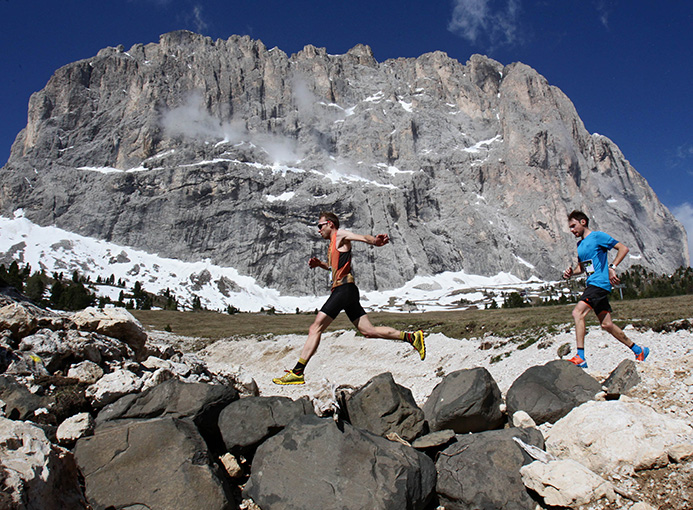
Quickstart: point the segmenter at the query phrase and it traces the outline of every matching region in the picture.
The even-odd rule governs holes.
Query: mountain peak
[[[94,58],[63,66],[30,101],[27,127],[18,135],[8,162],[0,174],[0,210],[5,216],[22,207],[33,222],[187,261],[210,259],[214,264],[231,267],[287,294],[323,293],[325,276],[309,269],[305,261],[325,249],[313,226],[320,210],[335,210],[350,230],[366,233],[389,233],[393,241],[387,248],[360,248],[355,254],[356,279],[364,289],[397,288],[418,275],[433,275],[448,271],[491,276],[505,271],[522,278],[556,279],[575,256],[575,241],[567,229],[567,212],[583,208],[596,224],[632,249],[626,264],[633,262],[663,273],[688,263],[684,230],[611,140],[588,133],[569,99],[535,70],[521,63],[505,65],[482,55],[472,55],[464,65],[441,52],[377,63],[369,46],[359,44],[343,55],[328,55],[325,49],[309,45],[292,57],[243,35],[217,41],[185,30],[162,35],[159,43],[102,51]]]

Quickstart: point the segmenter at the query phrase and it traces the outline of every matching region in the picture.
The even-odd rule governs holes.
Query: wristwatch
[[[612,263],[610,265],[609,263],[609,268],[614,269],[617,267]]]

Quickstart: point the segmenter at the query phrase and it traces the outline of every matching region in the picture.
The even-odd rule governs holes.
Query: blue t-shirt
[[[586,284],[596,286],[604,289],[610,292],[612,288],[609,280],[608,267],[608,260],[607,253],[619,242],[606,233],[599,231],[592,231],[589,235],[577,243],[578,258],[583,270],[587,275]]]

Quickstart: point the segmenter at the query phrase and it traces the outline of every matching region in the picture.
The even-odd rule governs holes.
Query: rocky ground
[[[396,382],[411,389],[418,404],[422,404],[444,375],[459,369],[483,366],[490,371],[504,394],[515,379],[530,366],[543,364],[559,357],[557,351],[567,343],[574,351],[574,334],[567,324],[562,333],[538,339],[525,349],[519,349],[520,341],[490,336],[481,339],[459,340],[436,334],[427,337],[427,357],[423,362],[419,360],[418,354],[406,344],[383,340],[364,339],[351,330],[334,332],[324,336],[320,348],[309,364],[306,373],[307,384],[300,386],[276,386],[270,380],[293,366],[305,340],[304,336],[290,335],[217,341],[197,353],[213,370],[242,369],[256,381],[262,395],[282,395],[297,398],[304,395],[315,395],[332,386],[360,386],[379,373],[391,372]],[[638,365],[641,382],[623,398],[644,404],[663,414],[671,415],[693,426],[693,332],[689,329],[668,332],[638,331],[629,326],[625,331],[635,343],[650,347],[651,353],[647,361]],[[669,465],[665,468],[638,472],[633,477],[625,476],[613,480],[624,494],[637,494],[657,509],[688,509],[693,507],[693,462]],[[590,374],[602,381],[623,360],[632,356],[629,350],[597,327],[588,331],[586,343]],[[184,348],[192,345],[192,340],[156,331],[149,336]],[[611,505],[591,508],[616,509],[632,503],[626,497]]]

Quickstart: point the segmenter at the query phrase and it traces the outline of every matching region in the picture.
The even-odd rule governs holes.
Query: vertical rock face
[[[665,273],[689,262],[684,230],[609,138],[587,132],[569,99],[530,67],[517,62],[506,66],[476,54],[464,65],[441,52],[378,63],[367,46],[359,45],[341,56],[310,46],[291,56],[244,36],[215,41],[186,31],[164,34],[158,44],[103,49],[97,56],[62,67],[30,101],[27,126],[17,137],[9,160],[0,173],[0,213],[7,215],[21,207],[32,221],[185,260],[205,259],[233,267],[287,293],[324,293],[324,275],[308,270],[308,256],[325,254],[314,225],[321,210],[335,210],[346,228],[356,231],[389,233],[393,243],[377,251],[358,249],[355,261],[358,282],[363,289],[393,288],[418,275],[460,270],[487,275],[503,272],[555,280],[575,255],[575,240],[568,232],[566,214],[577,207],[592,217],[591,228],[605,230],[632,249],[630,261]]]

